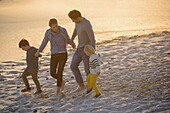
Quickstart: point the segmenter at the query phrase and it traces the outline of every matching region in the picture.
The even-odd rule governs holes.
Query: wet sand
[[[161,112],[166,113],[170,112],[170,52],[170,32],[165,31],[143,35],[128,36],[118,37],[112,40],[104,41],[97,44],[97,52],[101,54],[102,63],[101,67],[102,69],[100,77],[98,79],[97,83],[103,95],[99,98],[94,98],[94,92],[90,95],[85,97],[83,96],[77,96],[70,94],[77,86],[75,79],[69,67],[72,56],[73,56],[74,50],[69,51],[69,58],[65,67],[64,78],[67,81],[65,86],[65,90],[66,96],[58,98],[56,95],[56,81],[50,76],[49,71],[49,66],[50,56],[48,53],[44,53],[44,56],[40,60],[40,64],[39,79],[42,86],[43,93],[35,95],[33,94],[36,89],[30,76],[29,81],[31,85],[34,89],[29,92],[25,93],[21,93],[20,91],[24,86],[23,82],[20,82],[16,77],[20,75],[25,67],[25,59],[20,60],[19,62],[11,61],[1,62],[0,65],[0,111],[2,113],[16,112],[23,113],[37,112],[40,113],[56,113],[60,112],[69,113],[92,112],[103,113],[134,113],[138,112],[142,113]],[[79,67],[84,76],[83,64]]]

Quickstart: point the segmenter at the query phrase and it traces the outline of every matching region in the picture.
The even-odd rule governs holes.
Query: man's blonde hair
[[[85,51],[89,52],[90,54],[94,54],[95,53],[95,49],[90,45],[85,45],[84,50]]]

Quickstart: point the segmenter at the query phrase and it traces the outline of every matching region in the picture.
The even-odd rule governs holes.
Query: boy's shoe
[[[97,98],[101,96],[101,93],[97,94],[93,97]]]
[[[26,92],[31,90],[31,88],[29,86],[28,88],[22,89],[21,92]]]
[[[37,94],[42,93],[42,90],[38,90],[40,91],[37,91],[33,94]]]

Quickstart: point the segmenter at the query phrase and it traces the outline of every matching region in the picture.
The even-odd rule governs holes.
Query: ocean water
[[[170,1],[168,0],[106,0],[69,0],[65,1],[61,0],[31,0],[27,1],[23,0],[1,0],[0,3],[0,52],[1,50],[0,58],[0,62],[9,61],[14,61],[19,60],[25,58],[25,54],[18,46],[18,42],[23,38],[28,40],[32,46],[39,47],[40,44],[44,36],[45,31],[49,28],[48,26],[48,22],[50,18],[55,17],[58,19],[60,25],[66,28],[71,37],[74,27],[74,23],[69,19],[67,15],[69,11],[73,9],[77,9],[81,11],[82,15],[91,21],[95,34],[97,43],[98,42],[112,39],[118,36],[138,35],[155,32],[159,31],[170,30]],[[44,51],[45,52],[49,52],[49,43]]]

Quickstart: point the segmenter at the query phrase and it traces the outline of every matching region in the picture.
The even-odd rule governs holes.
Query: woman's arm
[[[42,52],[46,46],[49,40],[48,38],[48,34],[49,30],[47,30],[45,34],[44,38],[38,50],[38,52]]]
[[[48,34],[49,30],[47,30],[45,34],[44,38],[39,48],[35,54],[36,57],[39,57],[40,56],[40,52],[42,52],[46,46],[49,40],[48,38]]]

